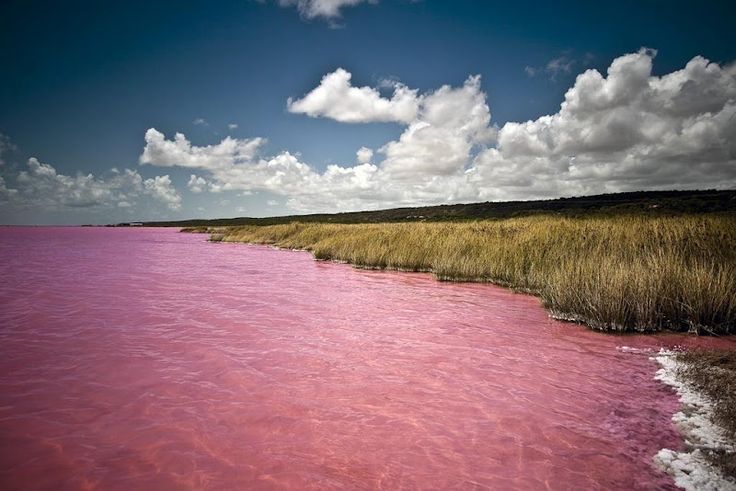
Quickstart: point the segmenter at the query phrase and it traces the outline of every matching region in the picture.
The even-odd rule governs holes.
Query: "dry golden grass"
[[[736,333],[736,216],[711,214],[694,216],[652,217],[630,215],[609,217],[569,218],[545,215],[489,221],[437,223],[328,224],[304,223],[264,226],[247,226],[217,229],[225,242],[248,242],[311,250],[316,258],[346,261],[358,267],[381,268],[433,272],[438,279],[457,281],[489,281],[533,292],[542,298],[546,306],[557,316],[583,322],[597,329],[622,331],[689,330],[714,333]]]

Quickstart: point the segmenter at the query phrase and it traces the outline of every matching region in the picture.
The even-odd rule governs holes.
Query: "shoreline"
[[[677,393],[681,405],[680,410],[672,415],[672,421],[682,436],[685,449],[681,451],[664,448],[660,450],[654,458],[654,464],[672,477],[676,485],[686,490],[715,490],[736,489],[736,438],[731,430],[716,421],[724,410],[723,405],[733,403],[725,396],[718,398],[710,397],[703,389],[696,386],[690,373],[695,363],[684,358],[682,353],[662,350],[655,356],[650,358],[658,363],[660,367],[656,372],[655,379],[670,387]],[[689,356],[697,356],[697,352],[690,352]],[[734,421],[728,421],[732,427]],[[713,365],[710,370],[716,369]]]
[[[436,281],[460,283],[482,283],[497,286],[511,290],[515,293],[531,295],[540,298],[539,291],[516,286],[511,283],[490,278],[477,278],[457,279],[449,277],[440,277],[431,269],[413,269],[397,267],[383,267],[355,264],[343,259],[329,258],[319,258],[315,256],[313,249],[303,248],[282,247],[271,243],[261,242],[229,241],[218,237],[223,234],[216,232],[211,234],[209,242],[215,242],[238,243],[248,245],[266,246],[279,250],[310,253],[315,261],[330,262],[349,265],[356,269],[370,271],[388,271],[410,273],[420,273],[432,275]],[[557,320],[586,326],[593,330],[603,332],[609,335],[646,334],[654,335],[660,333],[664,334],[668,331],[645,331],[629,332],[617,329],[611,330],[595,327],[591,322],[580,316],[553,311],[543,305],[550,318]],[[187,230],[180,230],[186,233],[212,233],[210,232],[191,232]]]
[[[218,242],[269,247],[278,250],[310,253],[315,261],[349,265],[357,270],[376,271],[383,271],[430,274],[434,277],[436,281],[452,283],[473,283],[486,284],[508,289],[519,294],[530,295],[542,300],[538,291],[527,288],[516,286],[512,283],[486,278],[477,278],[461,279],[438,277],[432,269],[413,269],[397,267],[382,267],[366,265],[357,265],[347,260],[334,258],[319,258],[314,255],[314,250],[307,248],[283,247],[275,244],[263,242],[230,241],[210,237],[207,242]],[[551,310],[542,302],[542,306],[552,319],[584,326],[594,331],[601,332],[609,336],[650,335],[673,333],[682,334],[681,331],[658,330],[644,331],[633,331],[621,329],[607,329],[603,327],[596,327],[594,323],[578,315],[559,312]],[[192,232],[185,230],[180,231],[187,233],[210,233],[215,236],[222,235],[218,232]],[[717,337],[730,337],[734,334],[712,334]],[[700,334],[687,332],[689,334]]]
[[[295,222],[291,224],[185,228],[181,231],[209,233],[211,241],[256,243],[309,251],[319,260],[336,260],[364,269],[430,272],[440,281],[478,282],[490,283],[538,296],[554,318],[584,324],[593,329],[611,332],[645,332],[668,331],[718,335],[736,333],[736,249],[728,245],[736,242],[736,216],[713,214],[704,216],[662,217],[623,216],[613,217],[571,218],[544,215],[491,221],[395,224],[320,224]]]

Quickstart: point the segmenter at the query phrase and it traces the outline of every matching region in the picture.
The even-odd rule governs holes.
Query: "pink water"
[[[248,245],[207,243],[202,235],[182,234],[166,229],[3,228],[0,237],[0,489],[236,489],[253,488],[332,489],[467,488],[573,489],[672,487],[671,480],[652,466],[652,457],[661,447],[680,448],[680,438],[669,419],[678,406],[676,395],[652,379],[657,366],[646,355],[620,351],[622,345],[640,348],[733,342],[680,336],[610,336],[549,319],[536,298],[488,285],[440,283],[429,275],[355,270],[346,265],[314,261],[309,254]]]

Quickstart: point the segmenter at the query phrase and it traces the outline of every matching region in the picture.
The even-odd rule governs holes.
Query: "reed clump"
[[[557,317],[583,322],[596,329],[622,331],[684,330],[717,334],[736,332],[736,216],[729,214],[670,216],[621,215],[578,218],[544,215],[484,221],[357,224],[294,223],[265,226],[243,226],[219,229],[224,242],[250,242],[312,251],[316,258],[345,261],[359,267],[432,272],[439,280],[462,281],[488,281],[531,292],[541,297],[545,305]]]

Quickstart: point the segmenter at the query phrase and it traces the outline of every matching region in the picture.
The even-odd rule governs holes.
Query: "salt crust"
[[[697,391],[678,375],[678,368],[683,364],[677,360],[673,351],[661,350],[654,358],[661,366],[654,378],[674,388],[682,404],[681,410],[674,414],[672,419],[684,438],[686,450],[680,452],[668,449],[661,449],[653,459],[656,465],[673,477],[676,485],[687,490],[705,490],[709,491],[736,490],[736,481],[726,477],[707,460],[704,450],[723,450],[731,452],[736,451],[736,445],[729,439],[725,430],[712,421],[713,403],[708,397]],[[630,352],[625,346],[621,351]]]

